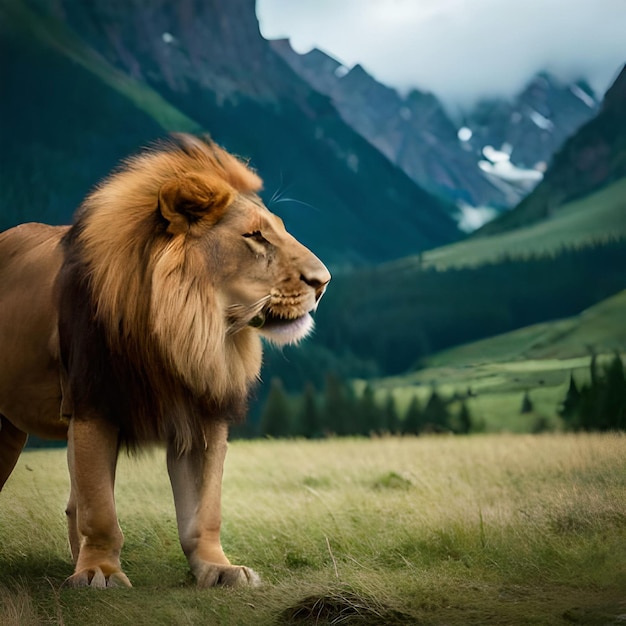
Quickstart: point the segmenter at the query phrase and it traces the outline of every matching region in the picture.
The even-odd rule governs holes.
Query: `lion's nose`
[[[331,279],[330,273],[324,264],[315,257],[315,262],[309,264],[301,273],[300,279],[315,290],[316,294],[316,302],[322,296],[328,283]]]

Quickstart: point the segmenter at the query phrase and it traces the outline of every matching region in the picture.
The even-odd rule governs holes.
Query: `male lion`
[[[220,544],[222,470],[227,446],[228,423],[242,418],[249,388],[258,375],[261,363],[261,335],[278,344],[297,342],[312,329],[311,315],[331,276],[319,259],[287,233],[281,221],[264,206],[257,194],[262,181],[240,161],[209,140],[181,134],[128,160],[93,191],[81,205],[71,228],[26,223],[0,235],[0,489],[8,478],[30,433],[47,438],[67,438],[71,487],[67,511],[69,541],[76,568],[68,583],[73,586],[106,587],[131,584],[119,565],[123,536],[117,521],[113,491],[118,450],[122,444],[130,450],[157,442],[167,447],[167,466],[174,496],[180,542],[199,586],[254,584],[259,578],[250,568],[230,565]]]

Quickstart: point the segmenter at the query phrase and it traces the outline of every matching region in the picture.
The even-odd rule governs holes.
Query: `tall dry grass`
[[[62,451],[25,453],[0,498],[0,624],[22,615],[46,623],[115,623],[182,623],[259,624],[303,620],[359,620],[363,623],[449,623],[555,624],[626,613],[620,603],[626,592],[626,441],[624,435],[554,434],[538,436],[490,436],[235,442],[229,452],[225,474],[223,542],[231,560],[252,566],[266,581],[260,590],[195,590],[177,541],[173,506],[162,453],[120,460],[117,494],[119,515],[126,537],[123,563],[135,589],[102,594],[58,589],[71,570],[66,543],[63,511],[68,484]]]

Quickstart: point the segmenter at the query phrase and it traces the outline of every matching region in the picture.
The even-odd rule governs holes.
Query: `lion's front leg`
[[[117,520],[114,498],[114,485],[118,448],[118,430],[103,419],[71,419],[68,435],[68,462],[71,480],[71,492],[67,510],[70,545],[75,563],[75,573],[67,579],[66,584],[75,587],[88,586],[98,588],[132,585],[121,569],[120,554],[123,543],[123,536]]]
[[[222,422],[214,422],[206,425],[204,443],[186,454],[178,454],[171,444],[168,448],[167,463],[174,496],[180,542],[195,577],[200,587],[247,585],[257,585],[260,581],[258,575],[251,568],[231,565],[223,551],[220,539],[221,513],[221,491],[223,468],[227,447],[228,425]]]

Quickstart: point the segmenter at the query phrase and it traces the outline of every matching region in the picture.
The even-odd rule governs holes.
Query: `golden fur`
[[[196,393],[204,394],[210,390],[215,398],[244,394],[260,368],[260,348],[256,337],[247,333],[231,342],[226,341],[226,320],[216,285],[216,277],[206,273],[201,256],[189,243],[191,239],[202,236],[214,224],[215,214],[225,210],[237,194],[257,193],[262,185],[258,176],[229,154],[215,146],[185,136],[185,150],[147,152],[126,162],[126,167],[109,178],[83,204],[84,228],[79,238],[84,250],[84,260],[90,270],[91,289],[97,296],[97,315],[109,332],[109,340],[114,346],[120,339],[118,328],[122,325],[121,339],[141,335],[145,328],[137,325],[145,315],[144,289],[140,273],[129,274],[128,268],[138,266],[145,244],[144,225],[146,216],[154,212],[155,199],[159,197],[162,212],[164,195],[178,195],[173,201],[188,201],[192,206],[212,208],[210,215],[192,225],[174,209],[170,214],[181,221],[182,236],[157,238],[153,241],[148,272],[152,281],[148,323],[166,357]],[[168,231],[175,224],[172,217]]]
[[[312,327],[310,315],[331,277],[322,262],[284,230],[282,222],[265,208],[257,195],[262,181],[246,165],[207,139],[179,135],[126,161],[86,198],[71,228],[28,224],[0,234],[0,343],[5,357],[0,364],[0,489],[11,472],[29,432],[52,437],[68,436],[68,457],[72,488],[67,512],[70,543],[77,568],[69,584],[99,586],[130,584],[120,568],[119,556],[123,539],[117,523],[112,493],[117,453],[120,442],[132,448],[156,441],[167,445],[168,469],[174,493],[181,544],[200,585],[251,583],[257,579],[251,569],[230,565],[219,544],[221,476],[228,422],[241,418],[249,389],[261,366],[261,335],[279,344],[301,340]]]

